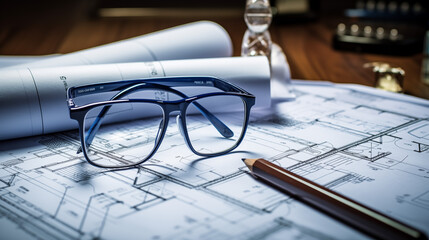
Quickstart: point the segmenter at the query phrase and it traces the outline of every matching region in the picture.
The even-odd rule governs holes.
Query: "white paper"
[[[4,55],[0,55],[0,68],[29,63],[31,62],[38,61],[54,57],[58,56],[57,54],[54,54],[50,55],[44,55],[24,56]]]
[[[365,239],[365,236],[254,179],[247,171],[241,159],[262,157],[403,222],[429,233],[429,121],[429,106],[368,93],[362,88],[358,91],[342,85],[329,85],[306,81],[307,85],[294,83],[296,101],[276,104],[270,111],[254,111],[244,142],[232,153],[213,158],[202,158],[195,155],[187,148],[172,118],[167,135],[157,153],[139,169],[111,172],[89,165],[81,155],[75,155],[80,144],[75,131],[2,142],[0,150],[0,228],[3,238],[48,239],[94,239],[297,239]],[[143,134],[136,129],[132,132],[134,137]]]
[[[121,70],[114,66],[86,68],[80,65],[90,65],[166,60],[175,59],[229,57],[232,53],[232,44],[227,32],[219,25],[213,22],[205,21],[200,21],[113,43],[38,61],[30,61],[34,59],[19,58],[18,61],[24,61],[24,64],[11,64],[16,57],[6,58],[10,66],[1,68],[0,73],[0,140],[36,135],[69,129],[77,126],[72,125],[65,107],[64,99],[66,89],[74,84],[87,84],[110,81],[118,81],[126,78],[131,74],[138,78],[151,77],[150,67],[144,66],[140,69],[127,69]],[[36,70],[40,68],[51,68],[59,67],[55,70]],[[75,68],[67,69],[66,66],[80,66]]]
[[[0,117],[0,140],[50,133],[72,129],[77,127],[75,121],[70,119],[66,98],[66,92],[69,87],[106,82],[168,76],[212,76],[220,78],[242,87],[257,97],[255,108],[270,107],[270,74],[269,63],[265,57],[258,57],[246,58],[236,57],[234,58],[215,58],[188,60],[176,60],[156,62],[134,63],[108,64],[46,68],[7,69],[0,71]],[[194,95],[198,95],[198,89],[193,91],[189,90]]]
[[[167,60],[182,59],[189,59],[215,57],[228,57],[232,55],[232,44],[228,34],[221,26],[213,22],[207,21],[195,22],[132,38],[96,47],[39,61],[30,62],[18,65],[7,67],[10,69],[18,69],[30,67],[57,67],[77,65],[117,63]]]

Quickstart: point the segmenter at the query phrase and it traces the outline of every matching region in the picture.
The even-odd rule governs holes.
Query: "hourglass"
[[[272,17],[272,13],[270,5],[269,0],[246,0],[246,8],[244,16],[245,21],[248,27],[243,38],[241,54],[243,56],[253,56],[262,55],[266,56],[270,60],[272,44],[271,38],[268,29],[271,23]]]

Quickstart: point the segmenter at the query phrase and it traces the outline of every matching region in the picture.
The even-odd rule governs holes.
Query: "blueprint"
[[[80,145],[76,131],[0,142],[0,239],[9,239],[243,239],[364,239],[364,235],[253,178],[242,162],[241,158],[264,158],[283,167],[421,230],[429,234],[429,103],[419,100],[423,104],[395,99],[407,97],[392,94],[388,97],[345,86],[295,83],[295,101],[278,102],[269,110],[254,111],[243,143],[230,154],[211,158],[202,158],[193,154],[187,147],[172,119],[167,134],[158,151],[150,160],[136,168],[117,171],[95,167],[87,163],[82,155],[75,153]],[[121,129],[130,137],[139,137],[139,127],[131,125]],[[206,126],[194,126],[195,131]]]

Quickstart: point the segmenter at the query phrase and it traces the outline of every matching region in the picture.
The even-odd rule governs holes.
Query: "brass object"
[[[375,87],[381,89],[388,91],[400,93],[404,92],[403,91],[403,83],[405,72],[402,68],[398,67],[393,67],[386,63],[377,62],[368,63],[364,64],[364,68],[372,68],[375,75]]]

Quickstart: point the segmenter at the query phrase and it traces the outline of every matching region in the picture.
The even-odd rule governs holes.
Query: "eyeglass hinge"
[[[75,105],[74,101],[72,99],[68,99],[67,103],[68,101],[68,104],[69,107],[74,107]]]

